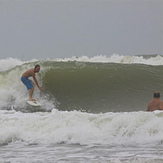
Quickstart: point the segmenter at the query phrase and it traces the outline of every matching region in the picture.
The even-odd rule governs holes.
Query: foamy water
[[[58,111],[54,109],[52,112],[25,113],[13,111],[1,111],[0,118],[1,123],[0,144],[4,144],[8,142],[16,141],[16,140],[30,143],[47,144],[56,144],[64,142],[70,144],[78,144],[85,145],[94,144],[125,145],[133,145],[136,143],[137,145],[146,144],[151,145],[155,144],[156,145],[162,143],[163,139],[162,137],[163,133],[163,129],[162,125],[163,121],[163,112],[157,115],[153,113],[143,112],[135,112],[113,113],[97,114],[85,113],[74,111],[69,112],[65,111]]]
[[[54,109],[52,112],[24,113],[13,111],[0,111],[0,126],[1,130],[0,135],[0,142],[1,146],[0,151],[0,161],[3,162],[8,161],[13,163],[18,162],[50,162],[105,162],[109,161],[114,162],[142,162],[140,163],[149,162],[161,162],[163,159],[163,155],[162,145],[163,141],[162,137],[163,133],[163,129],[162,125],[163,121],[163,113],[159,114],[143,112],[121,113],[116,113],[94,114],[78,112],[77,111],[65,112],[58,111]]]

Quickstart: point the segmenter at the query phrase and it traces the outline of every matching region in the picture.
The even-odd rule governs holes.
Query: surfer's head
[[[36,73],[40,71],[40,65],[36,65],[34,69],[35,74]]]
[[[154,92],[154,96],[153,94],[154,98],[160,98],[160,92]]]

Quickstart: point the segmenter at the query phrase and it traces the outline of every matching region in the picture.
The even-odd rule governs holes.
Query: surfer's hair
[[[40,67],[40,65],[38,64],[34,66],[36,67],[34,68]]]
[[[160,93],[158,92],[154,92],[154,96],[153,94],[154,98],[160,98]]]

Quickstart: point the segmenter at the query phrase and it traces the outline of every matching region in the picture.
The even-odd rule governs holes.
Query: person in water
[[[160,100],[160,93],[158,92],[154,92],[154,96],[153,94],[154,99],[148,103],[146,111],[162,110],[163,110],[163,101]]]
[[[40,70],[40,65],[37,65],[33,68],[28,70],[22,74],[21,80],[27,88],[29,91],[30,89],[29,96],[29,100],[33,101],[37,101],[36,100],[32,98],[32,97],[34,90],[34,85],[35,85],[33,81],[27,78],[32,77],[33,77],[34,80],[36,84],[40,90],[43,90],[43,88],[39,86],[38,82],[36,78],[35,73],[38,73]]]

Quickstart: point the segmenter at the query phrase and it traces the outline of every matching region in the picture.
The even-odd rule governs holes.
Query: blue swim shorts
[[[32,80],[29,79],[25,77],[21,77],[21,80],[27,88],[28,90],[32,88],[33,87]]]

